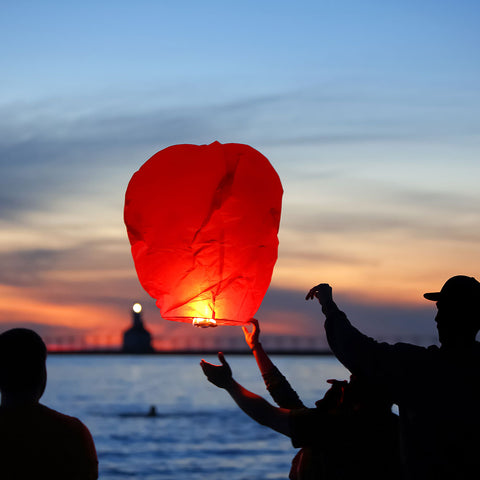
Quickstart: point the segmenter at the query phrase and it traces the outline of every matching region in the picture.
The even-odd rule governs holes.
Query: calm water
[[[291,461],[295,452],[288,438],[257,424],[240,411],[226,392],[211,385],[204,376],[199,366],[200,357],[192,356],[52,356],[48,358],[48,386],[41,402],[64,413],[80,418],[89,428],[94,438],[99,459],[100,480],[140,479],[145,480],[214,480],[218,479],[241,480],[287,479]],[[272,356],[273,361],[287,377],[306,405],[311,406],[326,392],[328,378],[348,378],[348,372],[332,357]],[[236,379],[247,388],[269,399],[252,356],[227,356]],[[159,414],[154,418],[145,416],[153,404]],[[205,356],[206,361],[218,363],[216,356]]]

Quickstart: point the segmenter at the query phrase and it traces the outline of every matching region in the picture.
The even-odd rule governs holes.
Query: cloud
[[[180,101],[162,105],[162,95],[133,96],[139,103],[108,98],[71,99],[53,98],[47,103],[3,106],[0,115],[0,162],[2,166],[0,213],[4,233],[0,258],[0,284],[15,288],[37,301],[65,306],[88,304],[98,326],[102,327],[101,306],[109,311],[109,322],[124,322],[132,298],[145,301],[157,332],[180,332],[186,328],[161,321],[152,300],[145,295],[136,278],[121,220],[123,195],[129,177],[147,158],[158,150],[174,143],[207,143],[214,140],[250,143],[260,149],[268,147],[277,153],[276,163],[287,172],[285,206],[281,229],[281,258],[279,264],[289,275],[288,262],[301,264],[297,279],[302,277],[308,265],[328,267],[328,273],[338,270],[355,286],[373,272],[379,277],[378,268],[394,255],[407,259],[415,258],[402,248],[405,243],[423,238],[435,244],[439,238],[452,244],[480,241],[477,192],[446,191],[385,173],[389,168],[396,169],[398,157],[367,161],[352,148],[353,144],[396,142],[427,138],[431,131],[410,124],[400,117],[398,125],[385,120],[395,117],[395,111],[372,113],[373,99],[364,119],[361,108],[354,115],[350,110],[360,92],[343,97],[332,89],[319,96],[312,91],[276,93],[246,96],[237,101],[208,99],[191,104]],[[295,331],[321,333],[317,316],[298,297],[298,291],[272,288],[262,305],[266,333],[270,335],[295,335]],[[417,307],[368,305],[346,298],[344,304],[352,307],[352,315],[373,332],[399,333],[424,332],[425,328],[409,319],[425,317],[425,312]],[[347,146],[347,154],[327,161],[326,151],[313,147]],[[332,116],[339,107],[345,108],[338,116]],[[48,324],[48,318],[38,318],[38,322]],[[298,150],[299,144],[309,148]]]
[[[53,325],[46,323],[38,323],[23,321],[20,323],[17,321],[0,322],[0,333],[13,328],[27,328],[36,331],[44,340],[46,343],[50,339],[62,337],[68,337],[78,335],[78,329],[62,325]]]
[[[86,111],[80,103],[59,98],[50,100],[54,103],[61,104],[62,108],[52,110],[51,106],[40,103],[35,106],[20,104],[3,107],[0,114],[0,128],[5,134],[1,143],[2,151],[1,160],[6,164],[10,163],[9,159],[25,161],[27,164],[36,165],[40,162],[49,161],[60,164],[65,157],[78,157],[78,149],[83,153],[101,152],[148,145],[152,143],[165,146],[181,142],[210,139],[212,141],[232,130],[246,127],[258,111],[268,106],[282,101],[282,97],[278,95],[253,96],[241,100],[219,103],[211,101],[200,105],[184,105],[180,100],[177,105],[168,107],[161,104],[158,99],[162,97],[161,92],[155,92],[148,108],[139,106],[127,99],[122,105],[112,110],[106,99],[91,98],[92,107]],[[89,156],[85,156],[84,161],[96,161]]]
[[[165,338],[207,336],[196,332],[188,325],[162,320],[153,300],[143,291],[136,277],[127,244],[110,245],[107,240],[82,243],[66,249],[35,249],[0,254],[0,286],[3,290],[2,317],[12,324],[27,324],[33,321],[41,325],[57,325],[60,333],[70,329],[69,334],[85,330],[111,333],[120,332],[128,324],[131,304],[138,299],[144,306],[145,319],[155,335]],[[318,304],[304,301],[305,292],[296,290],[271,287],[268,291],[257,315],[262,323],[262,330],[273,346],[278,345],[276,338],[284,336],[292,339],[314,337],[320,342],[325,342],[322,317]],[[367,333],[389,339],[432,337],[431,305],[422,308],[403,305],[387,305],[373,300],[360,302],[341,293],[338,298],[339,305],[351,316],[352,322]],[[243,338],[238,328],[218,328],[211,336]]]
[[[295,231],[299,236],[300,233],[311,234],[317,233],[325,237],[332,234],[347,236],[353,234],[357,235],[366,234],[372,235],[384,232],[396,233],[400,236],[411,234],[417,237],[436,239],[441,238],[455,242],[480,242],[480,232],[478,228],[480,221],[479,215],[475,212],[465,222],[460,218],[462,214],[467,216],[469,212],[451,210],[456,215],[435,216],[429,217],[415,214],[407,215],[400,212],[385,214],[375,212],[367,213],[360,213],[355,211],[347,212],[325,212],[302,214],[298,214],[284,222],[282,226],[286,229]],[[348,258],[356,263],[358,259]]]
[[[18,319],[22,319],[21,305],[37,302],[39,311],[34,313],[40,322],[49,323],[49,312],[55,307],[89,309],[89,323],[93,322],[101,330],[106,324],[117,316],[119,322],[128,321],[128,311],[134,300],[148,301],[149,297],[142,289],[137,279],[129,250],[128,241],[119,242],[103,239],[79,243],[73,247],[27,249],[0,253],[0,287],[7,292],[2,299],[7,303],[9,297],[19,305],[15,314]],[[34,309],[25,307],[23,321],[27,321]],[[102,318],[106,309],[109,313],[106,317]],[[76,319],[80,321],[80,315],[75,315]],[[64,310],[69,314],[74,310]],[[70,321],[65,317],[66,324]],[[5,314],[7,319],[11,314]]]
[[[322,86],[322,95],[315,88],[309,88],[264,94],[254,94],[235,100],[207,97],[203,102],[182,100],[181,92],[176,92],[176,102],[166,102],[163,90],[151,90],[147,93],[131,91],[117,97],[115,93],[79,98],[53,97],[29,104],[18,102],[1,106],[0,114],[0,163],[2,167],[0,218],[11,219],[21,212],[55,208],[55,200],[92,191],[93,186],[98,197],[107,192],[107,183],[121,187],[135,169],[157,150],[176,143],[208,143],[215,140],[248,143],[264,148],[282,149],[286,147],[341,145],[415,140],[430,135],[428,126],[413,126],[409,121],[395,120],[395,111],[385,110],[380,113],[373,108],[375,99],[359,89],[355,93],[343,91],[341,87]],[[279,164],[285,162],[280,155]]]
[[[102,104],[85,112],[78,104],[71,107],[79,110],[77,114],[69,112],[69,104],[53,110],[51,105],[14,105],[2,108],[0,115],[0,163],[2,170],[0,181],[1,199],[0,218],[13,219],[26,212],[57,209],[60,199],[84,195],[93,191],[99,199],[110,191],[108,185],[116,184],[119,197],[131,175],[148,157],[166,146],[178,143],[209,143],[218,139],[239,140],[254,111],[263,105],[276,101],[275,97],[265,96],[224,104],[211,104],[203,106],[139,109],[126,104],[123,109],[112,112]]]
[[[347,170],[334,170],[326,168],[326,175],[322,171],[313,173],[301,181],[301,192],[293,185],[294,193],[289,193],[291,198],[282,215],[282,230],[298,234],[349,235],[371,235],[390,232],[403,236],[421,237],[435,239],[442,238],[454,242],[478,242],[480,238],[480,214],[477,207],[480,201],[477,190],[462,189],[446,191],[430,186],[413,186],[406,183],[396,183],[387,177],[382,181],[356,178]],[[312,193],[316,189],[318,193]]]
[[[46,272],[50,271],[55,267],[56,261],[61,254],[61,252],[57,250],[37,248],[37,249],[18,251],[10,251],[7,253],[0,253],[0,284],[19,287],[19,286],[26,287],[36,285],[41,281]]]
[[[34,205],[33,201],[29,200],[24,196],[19,194],[17,184],[17,189],[14,189],[11,183],[0,181],[0,185],[5,186],[4,191],[0,195],[0,218],[3,219],[10,220],[16,217],[17,212],[25,211],[31,209]]]

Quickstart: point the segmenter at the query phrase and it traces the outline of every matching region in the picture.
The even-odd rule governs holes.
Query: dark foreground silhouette
[[[398,435],[397,417],[391,411],[392,403],[375,385],[354,376],[350,382],[330,380],[332,386],[323,399],[316,402],[316,408],[306,408],[285,377],[271,361],[259,341],[259,323],[253,318],[253,333],[244,328],[245,339],[252,350],[269,392],[280,408],[275,407],[259,396],[245,389],[233,379],[231,370],[223,355],[219,352],[220,366],[210,364],[202,360],[201,366],[209,381],[218,387],[226,389],[241,409],[258,422],[290,437],[294,447],[301,448],[293,460],[289,478],[293,480],[336,479],[354,479],[361,478],[394,480],[399,478]]]
[[[5,480],[34,480],[38,479],[61,480],[94,480],[98,478],[98,461],[92,436],[86,426],[78,419],[64,415],[39,403],[45,389],[47,377],[46,366],[46,347],[39,335],[29,329],[13,329],[0,334],[0,389],[1,395],[0,418],[0,479]]]
[[[318,298],[326,318],[325,327],[329,344],[337,358],[351,371],[356,372],[390,392],[393,400],[399,408],[402,458],[405,478],[419,480],[460,479],[475,478],[480,470],[480,344],[475,340],[480,327],[480,284],[475,278],[460,275],[450,278],[440,291],[423,295],[429,300],[435,301],[438,311],[435,318],[441,347],[431,346],[427,348],[401,343],[393,345],[377,342],[363,334],[351,325],[345,314],[339,310],[333,299],[332,288],[327,284],[321,284],[311,289],[306,299]]]

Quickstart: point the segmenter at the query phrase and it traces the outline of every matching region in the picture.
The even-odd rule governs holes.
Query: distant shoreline
[[[76,350],[64,351],[60,350],[48,351],[48,355],[106,355],[139,356],[153,356],[176,355],[215,355],[220,351],[229,355],[251,355],[251,352],[247,350],[231,350],[227,349],[217,350],[187,350],[165,351],[159,351],[144,353],[140,353],[124,352],[120,350]],[[277,350],[269,350],[269,355],[302,356],[333,356],[332,352],[328,350],[324,350],[320,351],[316,350],[292,351]]]

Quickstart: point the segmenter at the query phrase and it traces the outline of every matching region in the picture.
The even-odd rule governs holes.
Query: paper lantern
[[[238,325],[247,323],[256,313],[270,283],[278,248],[278,232],[283,191],[279,177],[266,157],[248,145],[238,144],[221,144],[216,142],[209,145],[175,145],[156,153],[132,176],[126,192],[124,217],[138,278],[144,289],[154,298],[164,319],[193,323],[200,326],[229,324]]]

